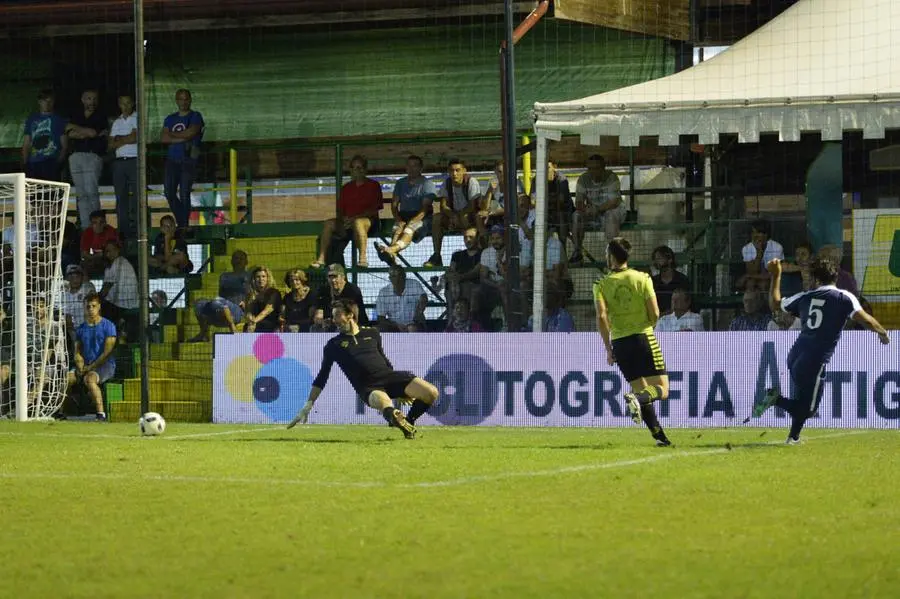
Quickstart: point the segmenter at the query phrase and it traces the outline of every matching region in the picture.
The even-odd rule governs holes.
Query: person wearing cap
[[[317,295],[316,308],[323,310],[325,318],[329,320],[332,318],[332,303],[339,299],[348,299],[353,301],[358,309],[357,322],[362,325],[367,325],[371,322],[364,308],[363,296],[359,287],[347,281],[346,272],[343,266],[337,263],[329,265],[327,272],[328,284],[321,287]]]
[[[76,328],[85,320],[84,299],[89,294],[96,293],[96,289],[93,283],[87,279],[81,266],[73,264],[66,267],[65,276],[67,284],[64,288],[61,299],[62,311],[65,318],[68,333],[73,335]]]

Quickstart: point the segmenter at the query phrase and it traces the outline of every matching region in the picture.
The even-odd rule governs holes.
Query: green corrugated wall
[[[151,39],[148,59],[149,115],[155,138],[164,116],[174,110],[174,91],[181,86],[193,90],[195,108],[204,114],[207,124],[206,141],[215,141],[453,131],[493,130],[499,128],[498,45],[503,33],[499,23],[469,26],[443,26],[351,32],[293,33],[272,29],[159,35]],[[529,127],[533,102],[572,99],[636,83],[674,72],[674,58],[665,41],[597,27],[549,20],[538,25],[516,47],[517,126]],[[7,87],[1,94],[10,101],[0,105],[0,145],[7,147],[21,144],[21,124],[34,103],[34,87],[20,84]],[[40,73],[42,58],[34,55],[30,68]]]

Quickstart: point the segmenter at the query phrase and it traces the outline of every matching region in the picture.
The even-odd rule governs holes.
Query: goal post
[[[20,421],[50,417],[60,408],[65,397],[67,369],[67,350],[61,296],[63,290],[62,255],[70,185],[63,183],[31,179],[20,173],[0,175],[0,218],[3,254],[0,275],[4,289],[0,327],[9,329],[0,338],[0,369],[3,373],[3,387],[0,391],[0,414]]]

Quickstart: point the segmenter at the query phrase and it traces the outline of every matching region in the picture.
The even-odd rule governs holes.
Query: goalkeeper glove
[[[306,424],[308,420],[309,413],[310,413],[314,404],[308,400],[291,422],[287,426],[288,429],[292,428],[299,423]]]

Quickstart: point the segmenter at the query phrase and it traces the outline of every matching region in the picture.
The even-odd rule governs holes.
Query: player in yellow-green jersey
[[[666,365],[660,348],[654,334],[654,327],[660,315],[650,275],[629,268],[628,263],[631,244],[623,237],[614,237],[607,246],[607,261],[611,272],[595,282],[593,288],[598,327],[606,348],[608,365],[617,364],[632,390],[624,395],[629,413],[636,424],[644,422],[659,446],[672,446],[659,422],[653,405],[654,401],[668,399],[669,387]]]

